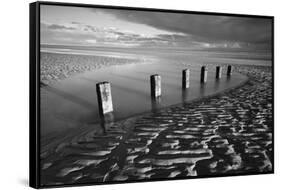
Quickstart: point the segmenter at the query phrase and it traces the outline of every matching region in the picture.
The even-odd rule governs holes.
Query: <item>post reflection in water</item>
[[[104,116],[100,118],[100,124],[102,128],[103,132],[103,135],[106,135],[108,130],[114,125],[114,116],[113,112],[111,112],[104,115]]]
[[[230,83],[231,81],[230,82],[231,76],[232,75],[227,75],[226,79],[226,83]]]
[[[185,103],[186,102],[188,98],[189,90],[187,89],[182,89],[182,103]]]
[[[204,96],[205,94],[206,88],[206,84],[202,83],[200,85],[200,91],[199,89],[200,96]]]
[[[158,109],[159,110],[161,106],[161,96],[157,96],[159,97],[151,97],[151,111],[154,113],[156,113]]]
[[[216,78],[214,82],[214,90],[217,91],[219,89],[220,79]]]

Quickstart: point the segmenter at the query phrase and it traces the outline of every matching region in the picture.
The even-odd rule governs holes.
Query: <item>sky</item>
[[[41,44],[90,46],[115,47],[126,47],[131,48],[135,47],[154,48],[174,48],[197,49],[216,49],[247,50],[255,51],[260,50],[270,51],[272,38],[271,33],[271,19],[263,18],[236,17],[211,15],[174,13],[110,9],[59,6],[41,5],[41,36]]]

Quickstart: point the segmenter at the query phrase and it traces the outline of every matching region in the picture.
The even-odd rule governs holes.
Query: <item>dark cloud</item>
[[[98,28],[94,26],[88,25],[84,25],[85,29],[88,31],[96,32],[100,32],[101,30]]]
[[[114,10],[106,10],[107,13],[112,14],[121,19],[126,20],[132,22],[144,24],[163,30],[187,34],[192,35],[196,40],[203,41],[232,41],[250,43],[264,43],[266,44],[271,43],[271,19],[263,18],[238,17],[222,16],[208,15],[188,14],[170,13],[156,12],[134,11]]]
[[[63,25],[55,24],[50,24],[52,25],[48,25],[46,26],[50,29],[57,30],[63,30],[61,29],[66,30],[74,30],[77,28],[73,27],[68,27]]]
[[[74,21],[70,23],[75,24],[79,25],[83,23],[80,22]]]

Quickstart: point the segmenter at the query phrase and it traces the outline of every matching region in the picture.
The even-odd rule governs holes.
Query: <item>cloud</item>
[[[114,15],[118,18],[128,21],[148,25],[160,29],[173,32],[177,32],[185,34],[192,36],[194,40],[201,41],[207,41],[209,42],[214,41],[218,41],[225,42],[223,41],[248,43],[271,44],[271,19],[263,18],[238,17],[210,15],[190,14],[171,13],[155,12],[141,11],[107,10],[102,10],[107,12],[106,13]]]
[[[75,21],[74,21],[70,23],[73,24],[78,24],[78,25],[83,23]]]
[[[97,42],[97,40],[93,39],[88,39],[85,41],[92,44],[96,44]]]
[[[70,27],[62,25],[56,24],[52,24],[47,26],[49,29],[58,30],[74,30],[77,28],[73,27]]]
[[[231,48],[233,49],[246,48],[271,50],[272,39],[271,32],[271,19],[261,18],[238,17],[192,14],[166,13],[160,12],[135,11],[123,10],[95,9],[95,12],[101,12],[112,15],[117,19],[127,21],[133,23],[143,24],[161,30],[166,33],[155,35],[145,35],[135,32],[133,27],[132,31],[128,31],[113,27],[100,27],[86,23],[74,21],[62,24],[54,23],[41,23],[41,30],[45,32],[45,41],[52,40],[59,43],[96,44],[94,45],[105,44],[119,44],[122,46],[147,46],[145,47],[156,46],[194,48]],[[167,30],[170,34],[166,34]]]
[[[100,27],[94,26],[80,22],[73,22],[61,24],[58,24],[41,22],[41,31],[44,35],[41,35],[43,43],[68,44],[78,44],[83,45],[87,44],[96,45],[110,45],[131,46],[148,46],[152,45],[157,46],[170,43],[171,39],[174,39],[174,37],[168,37],[168,35],[150,36],[139,34],[134,33],[130,31],[121,30],[117,28],[111,27]]]

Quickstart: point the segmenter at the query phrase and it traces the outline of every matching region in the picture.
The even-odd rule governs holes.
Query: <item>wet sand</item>
[[[70,77],[80,73],[95,70],[106,67],[120,65],[141,63],[145,60],[139,59],[135,59],[131,57],[126,58],[122,57],[117,57],[87,55],[72,54],[62,53],[57,53],[41,52],[40,57],[40,71],[41,83],[43,86],[52,84]]]
[[[121,181],[151,179],[158,179],[180,177],[231,174],[260,173],[272,172],[273,153],[272,148],[272,128],[273,124],[272,113],[272,84],[271,67],[237,66],[237,71],[249,77],[248,82],[239,87],[220,93],[216,95],[154,111],[140,116],[113,123],[106,123],[101,126],[97,124],[95,128],[87,128],[69,136],[64,136],[63,144],[47,143],[42,147],[41,158],[41,181],[42,185],[93,183],[107,181]]]

